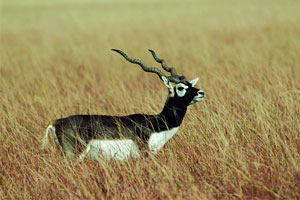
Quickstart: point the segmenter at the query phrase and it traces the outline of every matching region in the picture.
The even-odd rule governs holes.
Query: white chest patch
[[[164,131],[156,133],[153,133],[150,137],[149,141],[148,142],[149,148],[152,153],[157,154],[157,153],[171,137],[175,135],[176,132],[178,131],[179,127],[176,127],[169,130]]]
[[[88,144],[86,150],[80,155],[79,159],[82,160],[87,154],[90,158],[94,159],[98,157],[106,159],[110,159],[123,160],[127,159],[130,157],[139,157],[139,151],[135,143],[130,139],[122,139],[118,140],[91,140]]]

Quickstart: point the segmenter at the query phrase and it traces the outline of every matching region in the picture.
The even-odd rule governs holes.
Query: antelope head
[[[162,59],[158,58],[153,50],[149,50],[151,53],[153,57],[156,62],[160,63],[163,69],[171,74],[170,76],[166,76],[161,70],[155,67],[149,67],[144,64],[141,60],[129,58],[123,51],[115,49],[111,49],[116,52],[117,52],[123,56],[126,60],[132,63],[140,65],[141,67],[144,71],[154,73],[158,75],[168,89],[169,91],[169,97],[175,99],[179,102],[185,106],[187,106],[203,100],[204,98],[204,91],[196,88],[194,87],[197,82],[200,78],[196,78],[188,82],[185,76],[179,76],[176,71],[174,67],[168,67],[164,59]]]

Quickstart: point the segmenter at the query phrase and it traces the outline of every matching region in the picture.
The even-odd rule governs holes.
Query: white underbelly
[[[139,151],[136,145],[133,140],[129,139],[121,139],[117,140],[92,140],[88,143],[85,155],[82,155],[83,157],[87,155],[93,159],[95,159],[98,157],[106,159],[110,159],[123,160],[127,159],[130,157],[139,157]]]
[[[138,148],[133,140],[129,139],[118,139],[114,140],[91,140],[88,144],[86,150],[80,155],[79,160],[83,160],[84,157],[88,156],[93,159],[99,158],[109,159],[124,160],[132,157],[136,158],[140,157],[140,154]],[[155,133],[152,133],[149,139],[148,144],[149,149],[152,153],[157,154],[159,150],[163,147],[166,142],[173,137],[178,130],[180,128],[178,127],[171,128],[173,129]]]

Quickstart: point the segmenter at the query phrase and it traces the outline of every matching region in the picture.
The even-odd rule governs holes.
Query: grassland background
[[[0,18],[1,61],[0,70],[0,199],[232,199],[300,199],[300,65],[300,22],[299,1],[240,1],[234,0],[222,1],[213,0],[185,1],[73,1],[2,0]],[[60,156],[52,142],[47,152],[40,152],[38,148],[48,122],[54,119],[80,113],[122,115],[137,113],[158,113],[162,108],[168,92],[156,75],[144,73],[139,67],[131,64],[109,49],[122,49],[132,57],[139,58],[149,65],[157,66],[147,49],[153,49],[180,73],[191,79],[197,77],[201,78],[197,86],[207,93],[204,101],[190,107],[178,134],[168,143],[158,155],[125,162],[98,162],[89,160],[78,164],[66,163]]]

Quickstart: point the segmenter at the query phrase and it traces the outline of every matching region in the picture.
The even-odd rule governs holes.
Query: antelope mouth
[[[191,100],[190,105],[195,103],[198,102],[202,101],[204,98],[204,92],[202,91],[197,93],[199,94],[198,95],[194,97],[192,101]]]

